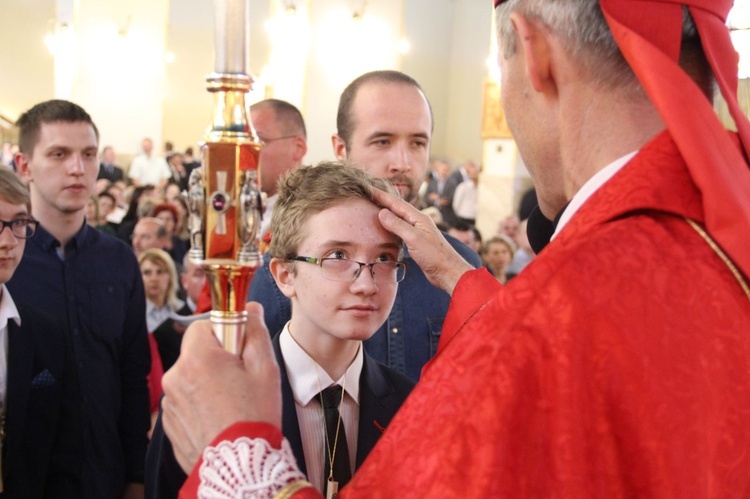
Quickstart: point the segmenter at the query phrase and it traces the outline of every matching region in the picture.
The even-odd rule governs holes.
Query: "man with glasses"
[[[285,173],[300,166],[307,151],[305,123],[300,111],[293,105],[285,101],[277,99],[267,99],[254,104],[250,108],[250,118],[258,139],[262,146],[259,159],[260,169],[260,184],[262,191],[266,193],[267,197],[259,234],[262,240],[268,235],[276,197],[278,179]]]
[[[14,300],[5,284],[11,278],[23,255],[26,240],[33,236],[39,223],[30,216],[29,191],[16,174],[0,166],[0,456],[0,497],[81,497],[81,449],[78,400],[79,394],[72,351],[65,333],[65,326],[29,304]]]
[[[146,377],[150,369],[150,355],[145,318],[145,298],[139,266],[131,249],[122,242],[85,224],[85,205],[93,191],[98,171],[98,132],[90,116],[78,105],[61,99],[37,104],[18,118],[20,152],[15,157],[19,174],[29,184],[33,216],[41,222],[36,234],[25,247],[24,258],[8,287],[15,297],[23,301],[43,303],[47,311],[67,320],[80,380],[83,445],[83,498],[140,497],[143,493],[143,470],[149,425],[149,402]]]
[[[389,190],[389,184],[382,180],[370,178],[359,170],[337,163],[323,163],[295,170],[282,179],[272,223],[270,270],[281,292],[292,301],[291,319],[273,339],[273,348],[281,370],[283,424],[295,460],[321,493],[335,494],[336,488],[344,486],[363,461],[413,387],[414,382],[376,361],[363,350],[362,342],[370,338],[385,320],[393,304],[399,283],[409,271],[401,260],[401,240],[384,230],[377,218],[379,210],[373,192],[378,189]],[[175,498],[186,477],[176,460],[158,422],[149,449],[146,476],[147,496],[153,498]]]
[[[259,157],[261,190],[266,194],[265,209],[262,216],[259,234],[261,241],[260,248],[263,255],[266,274],[261,285],[270,290],[274,289],[273,280],[267,270],[270,257],[266,252],[270,242],[270,225],[275,203],[278,179],[287,172],[300,166],[307,151],[305,122],[300,111],[291,103],[277,99],[267,99],[253,104],[250,108],[250,117],[257,138],[262,146]],[[197,312],[206,312],[212,307],[209,287],[207,283],[201,291],[197,305]],[[278,299],[283,301],[288,312],[288,301],[280,295]]]

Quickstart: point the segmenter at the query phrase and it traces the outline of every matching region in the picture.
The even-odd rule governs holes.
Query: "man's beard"
[[[388,178],[388,180],[399,192],[404,200],[411,202],[417,193],[417,187],[409,176],[402,174],[397,174]]]

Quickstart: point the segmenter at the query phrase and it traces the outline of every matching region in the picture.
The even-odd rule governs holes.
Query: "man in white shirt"
[[[153,149],[153,141],[149,138],[144,138],[142,144],[143,154],[139,155],[135,157],[128,172],[128,176],[135,186],[153,185],[159,189],[163,188],[171,175],[170,169],[163,157],[152,155]]]
[[[474,161],[469,160],[462,165],[462,169],[467,172],[468,178],[462,182],[456,187],[453,198],[452,204],[454,212],[460,222],[462,221],[471,225],[475,224],[477,208],[478,192],[478,180],[480,168]]]

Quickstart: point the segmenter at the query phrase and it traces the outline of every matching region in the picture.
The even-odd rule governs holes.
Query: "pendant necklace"
[[[340,428],[342,420],[341,410],[345,393],[346,377],[346,373],[344,374],[342,384],[342,393],[339,405],[339,412],[334,441],[332,449],[330,443],[328,436],[328,430],[325,415],[325,409],[318,371],[318,366],[314,363],[316,374],[316,379],[319,392],[321,407],[324,413],[324,419],[323,417],[326,443],[326,448],[330,464],[329,469],[329,474],[325,485],[326,493],[326,499],[336,499],[338,492],[338,482],[333,479],[333,465],[336,454]]]

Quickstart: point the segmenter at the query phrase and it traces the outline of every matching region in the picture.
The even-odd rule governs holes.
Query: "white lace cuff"
[[[203,453],[203,461],[199,469],[200,484],[197,496],[202,499],[225,499],[234,498],[251,499],[272,498],[291,482],[306,479],[297,467],[291,448],[287,440],[283,439],[280,449],[275,449],[264,439],[253,439],[246,437],[241,437],[233,441],[222,441],[216,446],[208,446]]]

